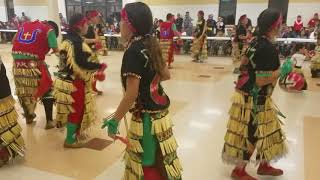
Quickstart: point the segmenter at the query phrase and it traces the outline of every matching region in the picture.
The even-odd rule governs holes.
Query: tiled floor
[[[183,179],[190,180],[229,180],[229,174],[232,167],[222,163],[220,156],[225,130],[228,109],[230,105],[229,99],[233,91],[235,76],[231,73],[233,69],[231,58],[212,57],[204,64],[191,63],[190,56],[177,56],[172,72],[172,80],[164,83],[165,90],[172,100],[171,110],[175,125],[175,134],[179,143],[179,153],[184,168]],[[0,169],[0,180],[51,180],[78,179],[89,180],[93,179],[104,180],[120,180],[123,172],[122,157],[124,146],[117,141],[101,151],[86,148],[75,150],[67,150],[62,147],[65,131],[54,129],[48,131],[44,130],[44,114],[42,104],[37,107],[37,123],[33,126],[28,126],[20,119],[23,129],[23,133],[27,146],[27,153],[25,159],[19,159]],[[314,143],[319,135],[320,121],[319,101],[320,97],[320,88],[312,86],[312,91],[307,91],[303,93],[287,93],[277,87],[273,97],[275,102],[286,116],[284,129],[287,134],[290,152],[286,158],[279,161],[275,164],[285,170],[284,176],[276,178],[268,178],[256,177],[263,180],[271,179],[284,180],[314,180],[318,178],[314,171],[305,171],[305,167],[319,169],[319,158],[315,153],[319,152],[320,143]],[[114,111],[122,95],[119,72],[122,52],[110,52],[109,56],[101,58],[109,65],[106,81],[97,85],[105,94],[97,97],[98,115],[101,119]],[[8,71],[9,78],[12,82],[11,68],[10,45],[0,45],[0,53]],[[106,133],[99,129],[99,122],[92,133],[92,137],[108,139]],[[50,65],[50,71],[54,71],[58,59],[54,56],[49,56],[47,61]],[[255,176],[255,167],[253,163],[248,169],[251,174]],[[121,133],[125,134],[125,129],[122,122]],[[304,118],[310,116],[316,118]]]

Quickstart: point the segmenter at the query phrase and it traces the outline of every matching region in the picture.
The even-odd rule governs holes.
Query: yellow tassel
[[[130,132],[137,136],[142,137],[143,135],[143,124],[142,122],[138,122],[134,120],[131,120],[130,125]]]
[[[143,150],[141,145],[139,141],[140,140],[135,140],[130,138],[128,139],[129,141],[130,147],[129,145],[130,150],[136,153],[143,153]]]
[[[171,118],[170,119],[168,115],[160,119],[154,120],[152,122],[152,126],[151,133],[154,134],[158,134],[162,132],[164,132],[168,130],[173,127],[173,124]]]
[[[67,94],[71,94],[71,93],[76,91],[76,89],[72,83],[72,82],[67,81],[59,79],[56,79],[54,82],[53,86],[56,91],[60,91]]]
[[[178,146],[176,141],[174,137],[172,135],[170,138],[164,141],[159,143],[160,144],[160,148],[163,155],[164,156],[168,154],[172,153],[176,151]]]

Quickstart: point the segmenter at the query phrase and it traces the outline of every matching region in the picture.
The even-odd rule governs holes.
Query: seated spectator
[[[318,13],[315,13],[313,18],[309,20],[311,21],[308,22],[308,27],[311,28],[316,28],[314,27],[318,26],[320,20],[319,19]]]
[[[309,32],[306,28],[302,28],[300,33],[301,34],[296,37],[300,38],[307,39],[309,38]]]

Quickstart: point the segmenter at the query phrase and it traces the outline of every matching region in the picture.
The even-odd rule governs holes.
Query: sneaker
[[[283,171],[281,169],[277,169],[273,167],[266,163],[262,164],[260,164],[258,169],[257,174],[264,176],[279,176],[283,175]]]
[[[235,168],[232,172],[231,177],[235,180],[257,180],[257,179],[253,177],[248,174],[247,173],[245,170],[241,170],[237,168]]]

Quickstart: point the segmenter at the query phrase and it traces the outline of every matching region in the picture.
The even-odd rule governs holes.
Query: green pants
[[[141,144],[144,152],[142,155],[142,166],[151,166],[155,165],[156,161],[157,145],[158,144],[157,140],[155,136],[151,134],[152,123],[150,114],[149,113],[145,113],[142,115],[143,123],[143,136],[141,140]]]

